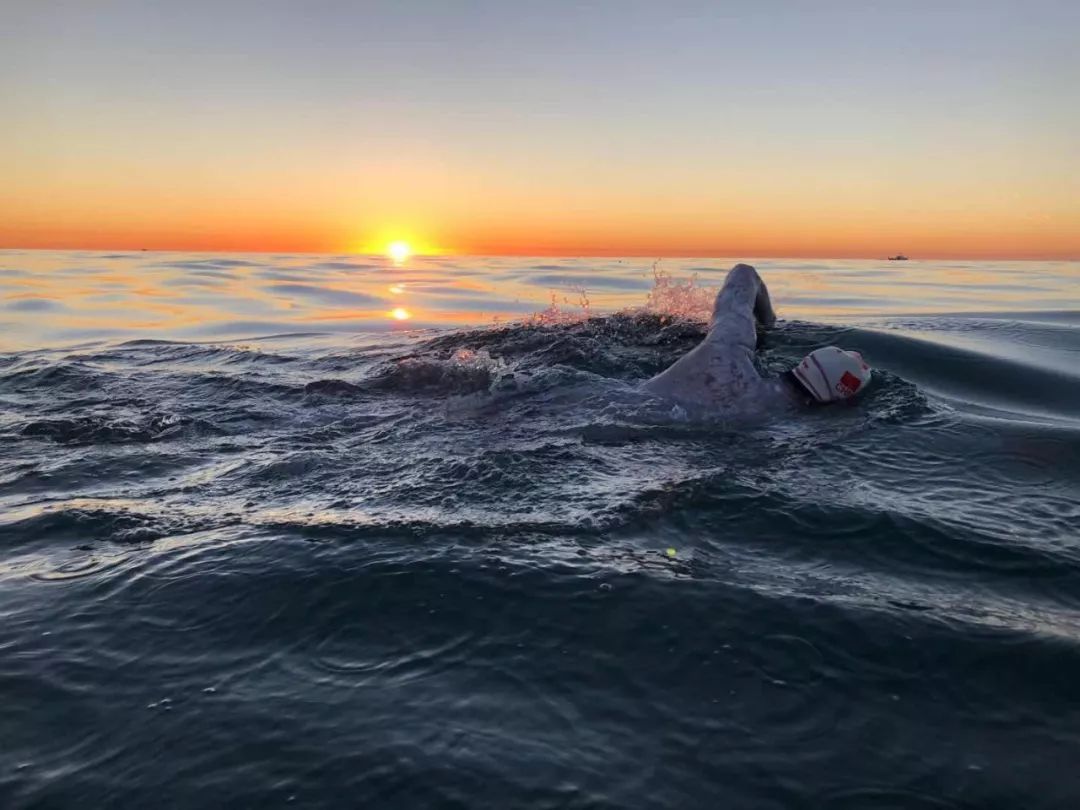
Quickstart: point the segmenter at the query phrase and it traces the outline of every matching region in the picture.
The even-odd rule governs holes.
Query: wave
[[[214,426],[202,420],[197,420],[170,413],[157,413],[143,416],[137,420],[130,420],[90,416],[62,419],[48,419],[31,421],[22,427],[21,434],[28,437],[47,438],[59,443],[69,444],[128,443],[142,443],[167,440],[196,431],[205,434],[216,434]]]
[[[1018,418],[1045,417],[1074,423],[1080,421],[1080,373],[1048,368],[1033,360],[1027,361],[936,341],[924,340],[902,333],[853,328],[848,334],[851,345],[860,347],[872,365],[881,366],[961,407],[989,409]]]

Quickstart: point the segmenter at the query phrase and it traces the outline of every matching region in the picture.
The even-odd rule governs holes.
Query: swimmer
[[[776,319],[766,285],[753,266],[738,263],[729,273],[716,299],[707,335],[702,342],[667,369],[643,384],[644,389],[654,394],[690,405],[715,410],[764,413],[786,404],[805,406],[825,404],[849,399],[865,388],[871,377],[871,370],[859,353],[830,346],[814,350],[795,367],[774,378],[764,378],[758,373],[753,361],[757,338],[756,323],[765,328],[773,327]]]

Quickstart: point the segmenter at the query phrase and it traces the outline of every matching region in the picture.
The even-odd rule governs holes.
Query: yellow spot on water
[[[666,553],[669,558],[674,558],[676,555],[676,548],[670,547],[666,549]]]

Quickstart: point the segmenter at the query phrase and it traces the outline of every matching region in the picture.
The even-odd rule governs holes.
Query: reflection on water
[[[650,292],[662,287],[667,312],[677,294],[684,314],[705,314],[709,294],[736,259],[663,260],[598,258],[582,259],[459,257],[414,257],[400,261],[378,256],[326,256],[312,255],[59,252],[0,250],[0,347],[27,348],[100,339],[152,338],[225,339],[301,331],[374,331],[482,324],[520,318],[546,309],[602,312],[643,306]],[[783,317],[813,319],[936,312],[1066,309],[1080,307],[1080,264],[1073,262],[1003,262],[909,261],[902,266],[882,260],[751,260],[763,271]]]

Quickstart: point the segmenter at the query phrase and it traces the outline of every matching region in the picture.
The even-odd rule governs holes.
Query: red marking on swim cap
[[[851,395],[857,392],[862,382],[849,371],[845,371],[836,387],[839,392],[846,395]]]

